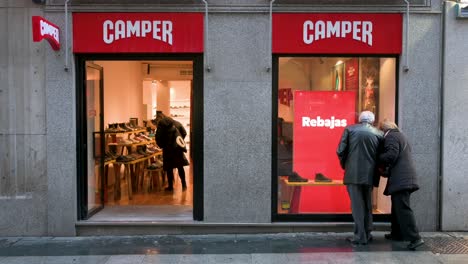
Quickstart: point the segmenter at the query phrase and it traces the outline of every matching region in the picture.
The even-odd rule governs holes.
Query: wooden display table
[[[143,170],[142,166],[146,166],[148,162],[152,158],[158,157],[158,156],[162,155],[162,151],[158,151],[158,152],[142,158],[127,162],[117,162],[119,161],[114,162],[114,166],[117,166],[114,170],[115,184],[114,199],[116,200],[120,199],[120,168],[122,164],[124,167],[124,172],[123,177],[127,182],[128,195],[130,200],[132,199],[133,189],[135,189],[142,184],[143,180],[142,174]]]
[[[330,182],[318,182],[311,180],[306,181],[308,182],[291,182],[288,180],[288,176],[280,176],[281,188],[281,197],[279,197],[279,203],[285,202],[289,203],[289,207],[287,213],[297,213],[299,210],[299,203],[302,187],[309,186],[343,186],[343,180],[333,180]]]
[[[153,189],[157,191],[161,190],[165,183],[165,179],[164,172],[162,165],[160,168],[152,169],[147,169],[149,168],[144,169],[143,178],[143,187],[146,191],[153,190]],[[146,188],[144,187],[147,176],[148,176],[148,180],[147,178],[148,183]]]

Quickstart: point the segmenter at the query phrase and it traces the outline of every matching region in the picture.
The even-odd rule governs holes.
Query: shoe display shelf
[[[299,198],[301,191],[301,187],[314,186],[343,186],[343,180],[333,180],[330,182],[318,182],[313,180],[309,180],[306,182],[292,182],[288,180],[288,176],[279,176],[280,180],[280,184],[281,192],[278,198],[279,205],[281,205],[281,210],[285,213],[292,213],[297,212],[299,204]]]
[[[133,153],[140,154],[139,150],[146,145],[147,146],[156,145],[154,138],[148,137],[148,132],[146,128],[139,128],[131,127],[121,124],[110,124],[108,129],[105,132],[105,152],[109,151],[117,156],[126,156]],[[148,155],[140,155],[140,158],[124,159],[123,161],[118,159],[109,160],[105,161],[105,167],[110,164],[113,164],[114,178],[114,200],[119,200],[121,192],[120,187],[122,182],[126,180],[129,199],[132,199],[132,195],[134,191],[137,191],[142,184],[144,168],[153,160],[162,155],[162,151],[160,150]],[[122,172],[122,166],[124,167]]]
[[[155,168],[149,168],[148,166],[144,169],[143,178],[143,185],[144,191],[148,192],[152,190],[158,191],[162,189],[165,184],[165,173],[162,166]]]
[[[292,182],[288,180],[288,176],[280,176],[281,180],[285,182],[287,186],[321,186],[325,185],[328,186],[332,185],[339,186],[343,185],[343,181],[341,180],[333,180],[330,182],[320,182],[312,180],[306,181],[308,182]]]
[[[130,161],[122,162],[116,161],[113,163],[115,167],[114,169],[115,173],[115,183],[114,199],[116,200],[120,199],[120,184],[121,180],[126,181],[128,189],[128,194],[130,201],[133,195],[133,191],[137,191],[143,186],[144,178],[144,172],[146,167],[150,164],[152,159],[158,158],[163,155],[161,150],[150,155],[137,159]],[[120,176],[121,166],[124,166],[123,175]]]
[[[106,134],[106,141],[107,147],[114,147],[114,153],[120,153],[120,155],[124,155],[124,151],[127,147],[127,152],[132,152],[132,148],[135,147],[151,144],[155,144],[154,138],[149,137],[146,135],[147,131],[144,129],[132,131],[126,132],[111,132]],[[139,141],[132,140],[140,134],[144,134],[150,139]],[[120,140],[118,138],[120,134]]]

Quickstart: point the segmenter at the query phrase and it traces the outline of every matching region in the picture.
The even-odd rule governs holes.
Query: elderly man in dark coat
[[[392,206],[391,207],[391,233],[384,236],[388,239],[400,241],[403,240],[410,241],[408,248],[413,250],[424,243],[419,234],[415,221],[414,215],[410,205],[410,197],[411,193],[419,189],[416,179],[416,170],[411,155],[411,148],[405,135],[399,129],[395,123],[385,119],[380,126],[384,132],[384,142],[383,151],[379,156],[379,162],[385,166],[389,167],[389,172],[387,184],[383,194],[387,195],[391,195]]]
[[[375,121],[375,117],[373,113],[369,111],[363,111],[360,115],[358,124],[347,126],[344,131],[337,149],[337,153],[341,166],[345,171],[344,180],[351,202],[352,215],[354,220],[354,236],[346,239],[354,245],[364,245],[372,240],[371,232],[373,228],[372,211],[372,194],[373,186],[378,186],[378,175],[376,171],[378,152],[379,147],[383,139],[382,132],[372,125]]]

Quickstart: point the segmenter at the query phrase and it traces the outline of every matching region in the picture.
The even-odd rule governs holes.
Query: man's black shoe
[[[408,244],[407,248],[411,250],[415,250],[417,247],[421,246],[425,243],[422,239],[418,239],[414,241],[413,241]]]
[[[288,181],[291,182],[308,182],[308,179],[303,178],[300,176],[295,172],[292,173],[292,174],[288,176]]]
[[[332,179],[326,177],[321,173],[317,173],[315,176],[315,182],[332,182]]]
[[[352,237],[347,237],[346,240],[347,241],[351,243],[353,245],[367,245],[367,242],[364,242],[356,240]]]
[[[403,238],[399,236],[396,236],[390,233],[384,235],[385,239],[395,241],[403,241]]]

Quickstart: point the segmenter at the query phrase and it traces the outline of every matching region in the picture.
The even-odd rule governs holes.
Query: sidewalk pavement
[[[37,264],[41,263],[74,264],[120,264],[179,263],[202,263],[206,264],[231,263],[279,264],[288,263],[420,263],[429,264],[433,263],[468,264],[468,233],[449,233],[445,232],[421,233],[426,244],[413,251],[406,249],[407,242],[394,242],[384,239],[384,232],[373,232],[374,239],[370,244],[363,246],[353,246],[344,240],[352,233],[291,233],[269,234],[183,235],[148,236],[64,237],[12,237],[0,238],[0,264]]]

